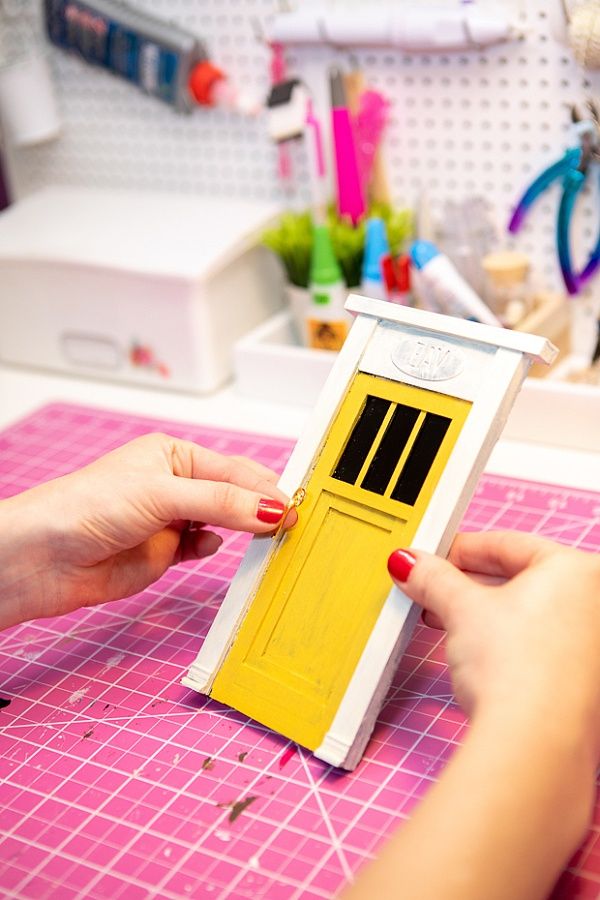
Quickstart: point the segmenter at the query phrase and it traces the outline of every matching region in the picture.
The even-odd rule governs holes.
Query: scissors
[[[514,234],[518,232],[529,209],[541,194],[556,180],[561,179],[563,189],[558,211],[556,234],[558,258],[562,276],[568,293],[572,295],[577,294],[595,273],[600,264],[600,229],[595,247],[591,251],[580,273],[574,272],[570,246],[570,228],[575,203],[592,168],[600,162],[600,121],[598,109],[590,100],[587,105],[590,115],[582,117],[574,105],[570,110],[578,145],[567,149],[562,158],[543,171],[526,190],[516,206],[508,226],[508,231]]]

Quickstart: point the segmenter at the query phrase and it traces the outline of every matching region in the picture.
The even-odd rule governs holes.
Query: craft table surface
[[[353,773],[340,774],[246,717],[182,687],[178,681],[196,654],[246,546],[247,536],[229,535],[216,557],[170,570],[158,583],[136,597],[51,620],[40,620],[11,629],[0,636],[0,696],[12,702],[0,710],[0,889],[9,897],[99,897],[332,898],[388,834],[400,825],[439,773],[466,730],[463,716],[453,703],[440,633],[419,627],[398,672],[362,764]],[[243,452],[281,470],[292,443],[289,439],[220,431],[206,427],[58,404],[40,409],[0,434],[0,495],[7,495],[78,466],[138,434],[159,427],[229,453]],[[530,484],[488,474],[482,481],[463,524],[468,528],[510,527],[540,533],[594,552],[600,550],[600,496],[589,491]],[[588,841],[562,879],[556,897],[596,898],[600,891],[599,808]]]

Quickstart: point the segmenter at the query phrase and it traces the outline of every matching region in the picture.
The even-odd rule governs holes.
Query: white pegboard
[[[598,94],[600,75],[580,71],[567,48],[554,39],[551,18],[561,0],[507,0],[524,34],[523,40],[469,54],[409,55],[393,49],[352,51],[370,83],[386,92],[393,102],[393,113],[385,141],[385,156],[396,202],[411,205],[424,186],[439,209],[444,199],[483,194],[492,204],[502,226],[521,190],[548,161],[561,156],[568,137],[568,104]],[[9,164],[17,197],[48,183],[124,186],[217,194],[233,194],[289,202],[276,179],[276,152],[267,138],[265,122],[221,111],[198,109],[189,117],[181,116],[122,81],[56,49],[49,49],[64,126],[59,141],[13,153]],[[129,0],[133,4],[175,21],[197,33],[205,42],[215,62],[227,71],[231,79],[264,98],[268,90],[268,49],[256,38],[256,26],[264,28],[278,8],[277,0]],[[538,276],[558,287],[553,226],[558,202],[558,186],[539,201],[514,244],[532,256]],[[348,55],[331,48],[297,47],[287,53],[289,73],[304,78],[320,97],[325,92],[327,66],[336,59],[348,63]],[[577,224],[582,246],[594,242],[598,223],[598,196],[590,190]],[[293,203],[309,202],[308,178],[301,147],[295,149],[296,191]],[[34,11],[38,0],[20,0],[19,9]],[[370,0],[374,16],[380,0]]]

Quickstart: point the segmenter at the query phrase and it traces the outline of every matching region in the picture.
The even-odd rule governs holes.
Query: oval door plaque
[[[431,381],[447,380],[455,377],[463,371],[465,362],[464,356],[459,349],[442,341],[414,337],[404,339],[392,352],[391,357],[394,364],[400,371],[415,378]]]

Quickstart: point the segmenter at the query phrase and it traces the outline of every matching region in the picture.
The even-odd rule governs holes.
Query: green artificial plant
[[[262,242],[281,259],[290,283],[299,287],[308,288],[313,239],[313,219],[310,211],[300,213],[288,212],[283,214],[277,225],[264,232]],[[365,234],[365,218],[355,226],[347,219],[340,218],[335,208],[331,205],[325,217],[335,255],[339,264],[348,288],[360,286]],[[367,216],[378,216],[384,220],[392,254],[396,255],[402,251],[413,232],[413,213],[407,209],[397,209],[385,204],[373,204]]]

